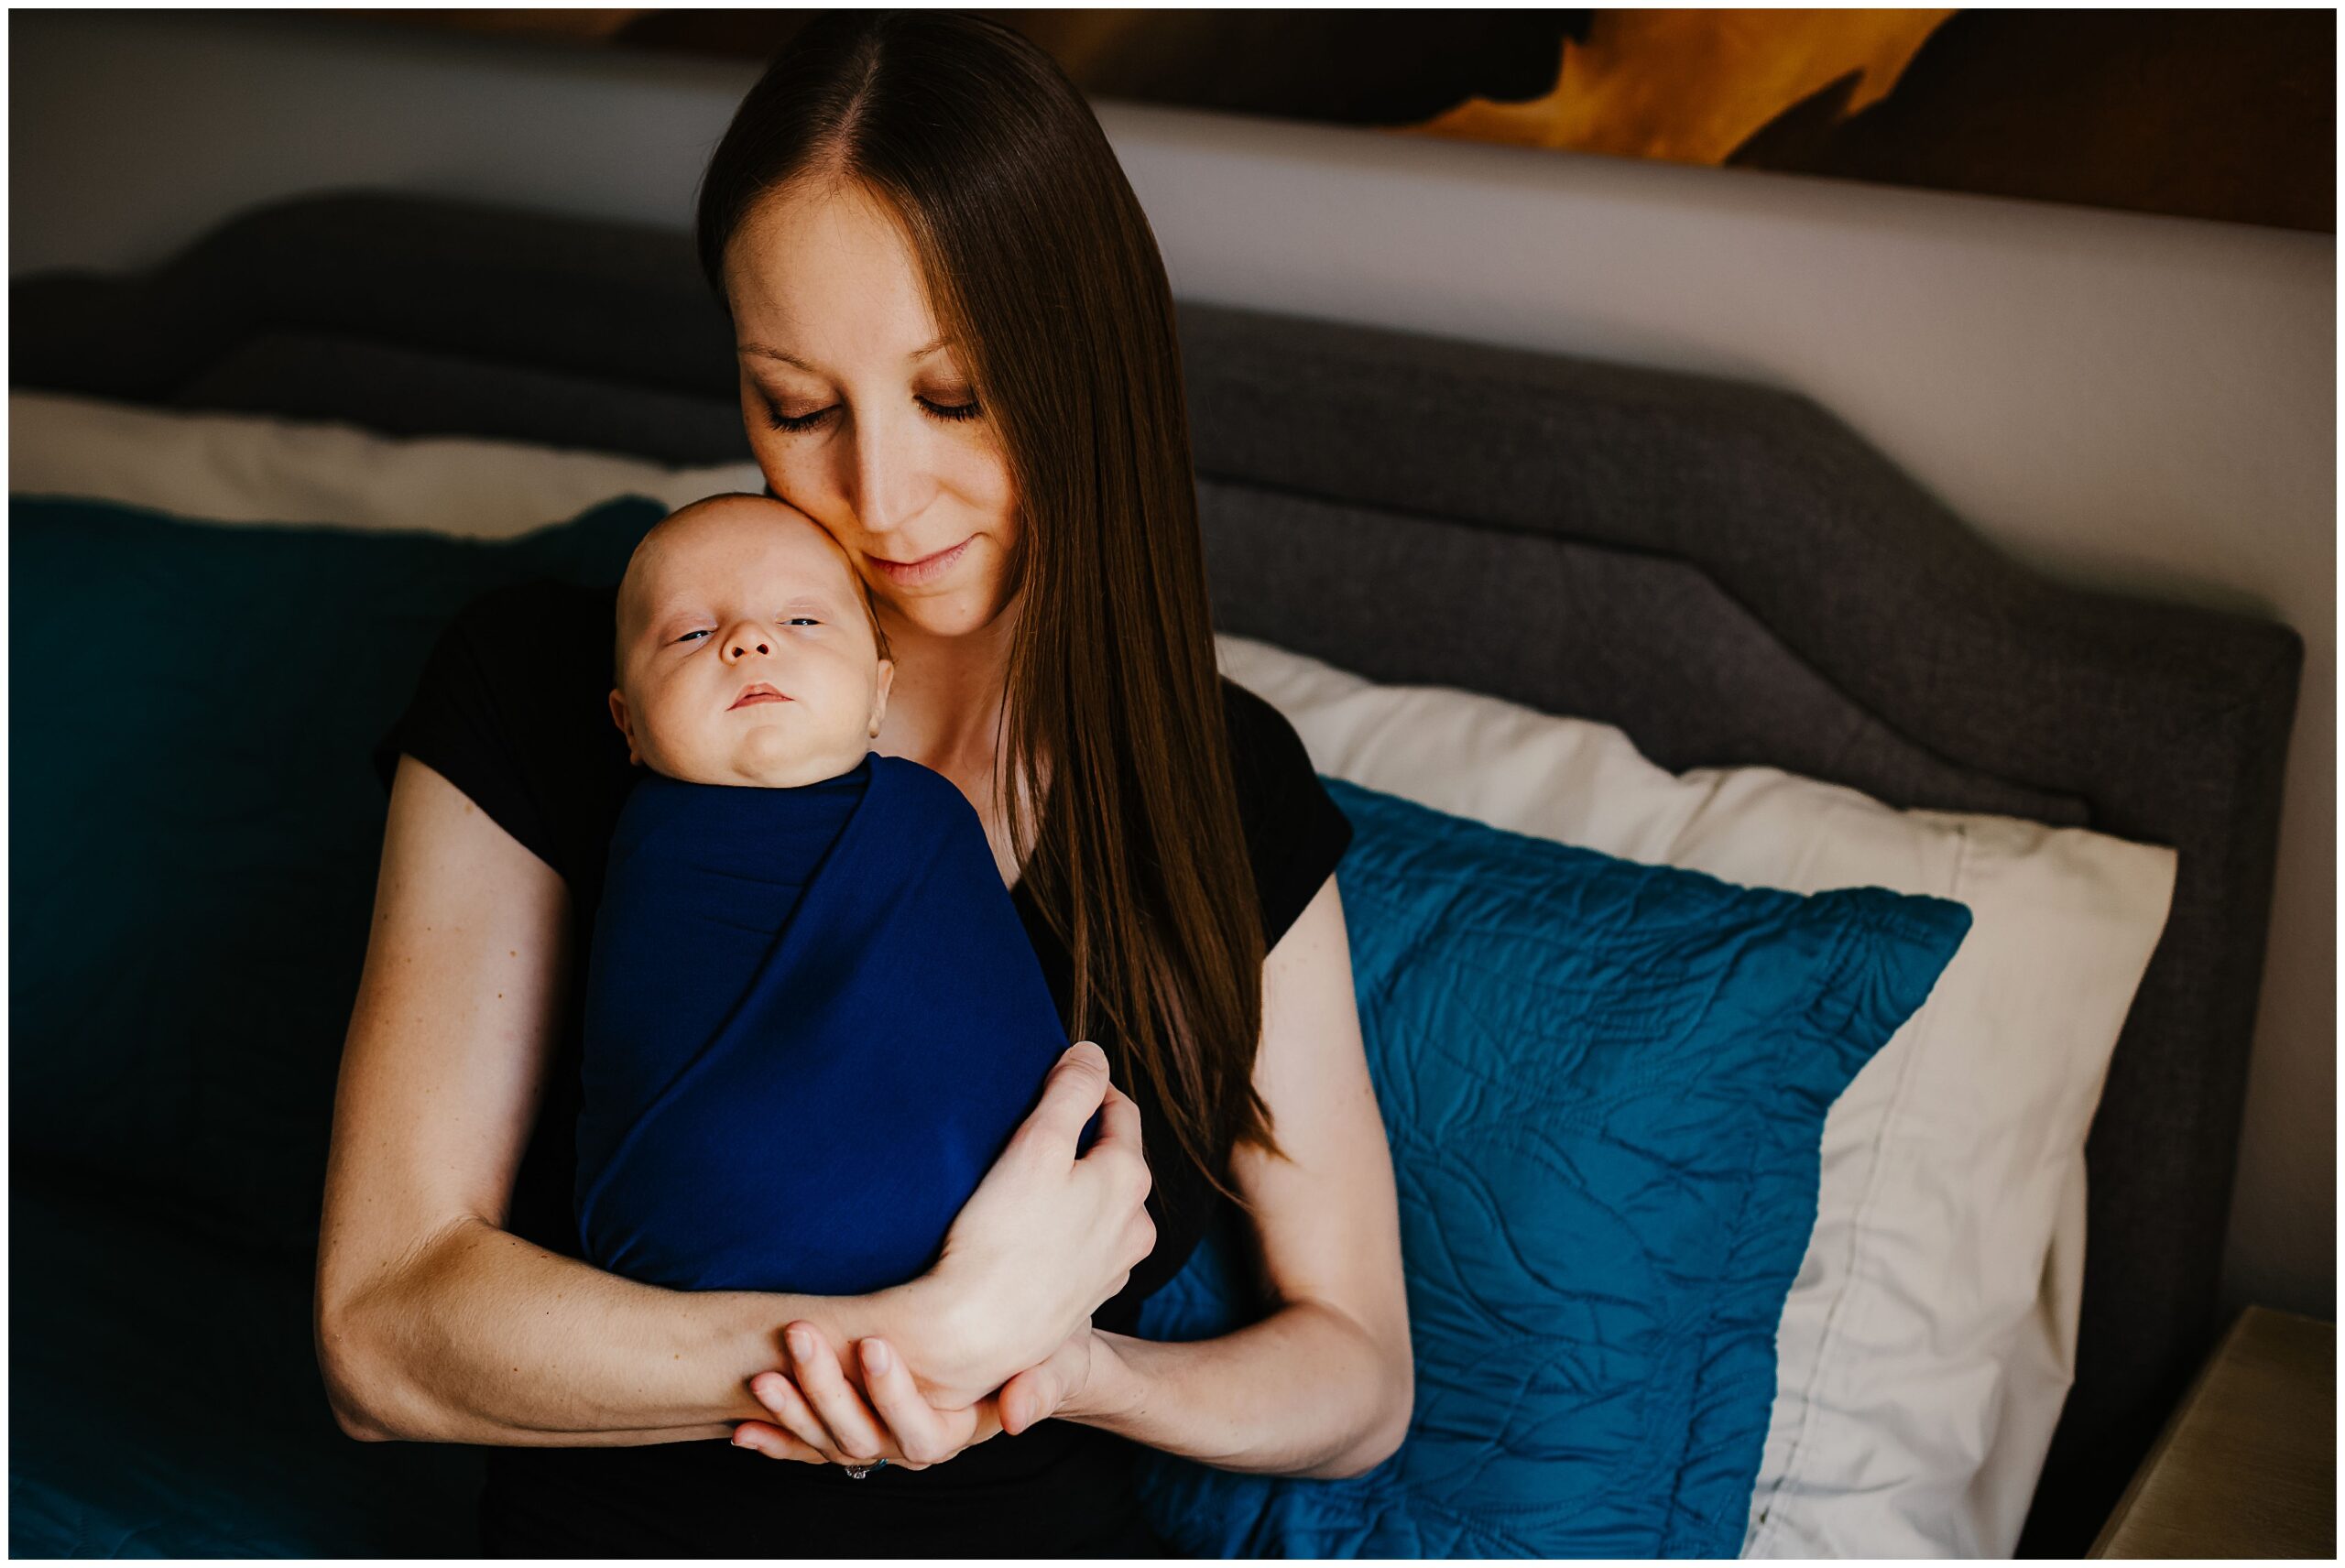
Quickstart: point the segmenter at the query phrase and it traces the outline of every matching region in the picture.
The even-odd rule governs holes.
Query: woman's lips
[[[727,711],[748,705],[774,702],[786,702],[791,700],[767,683],[758,682],[746,687]]]
[[[891,582],[902,585],[915,585],[931,581],[950,570],[975,537],[971,536],[950,549],[911,562],[897,562],[875,557],[869,558]]]

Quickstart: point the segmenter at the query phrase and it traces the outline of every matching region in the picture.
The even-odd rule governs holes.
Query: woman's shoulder
[[[616,590],[540,580],[492,588],[466,603],[444,627],[420,675],[409,705],[375,748],[374,764],[387,787],[401,754],[412,756],[439,772],[578,889],[582,872],[599,862],[631,776],[624,742],[608,715]]]
[[[617,594],[616,586],[585,587],[547,577],[489,588],[467,602],[449,623],[451,635],[518,661],[575,664],[575,650],[582,643],[599,643],[598,659],[591,660],[598,681],[608,675]]]
[[[1275,705],[1225,675],[1219,681],[1232,767],[1237,774],[1241,802],[1255,806],[1274,805],[1314,791],[1323,794],[1308,751],[1292,724]]]
[[[1258,749],[1267,746],[1274,749],[1291,744],[1298,752],[1302,744],[1291,722],[1268,701],[1224,674],[1217,678],[1234,748],[1243,750]]]
[[[467,601],[444,626],[435,642],[424,671],[424,677],[462,675],[488,691],[539,683],[551,679],[566,687],[608,689],[616,602],[616,587],[587,588],[552,579],[544,578],[491,587]]]
[[[1220,682],[1239,811],[1262,910],[1266,947],[1274,946],[1333,872],[1350,843],[1353,828],[1323,783],[1305,746],[1291,721],[1270,702],[1224,675]]]

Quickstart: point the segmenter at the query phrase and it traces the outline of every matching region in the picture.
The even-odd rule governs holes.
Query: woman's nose
[[[915,432],[860,429],[855,436],[849,479],[853,491],[850,500],[862,530],[883,535],[908,521],[922,510],[934,488],[922,472],[922,447]]]

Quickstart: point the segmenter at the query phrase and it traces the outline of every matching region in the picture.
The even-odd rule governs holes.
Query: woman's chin
[[[891,637],[906,632],[920,637],[944,639],[963,637],[985,630],[998,619],[999,612],[992,604],[990,596],[970,588],[954,588],[933,593],[908,594],[889,601],[896,626],[889,627]]]

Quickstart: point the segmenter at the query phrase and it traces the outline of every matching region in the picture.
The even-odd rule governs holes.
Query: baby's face
[[[860,591],[843,555],[816,524],[795,509],[763,496],[728,495],[693,504],[660,523],[638,549],[618,595],[617,687],[610,695],[611,714],[629,742],[631,758],[670,778],[705,784],[791,787],[836,777],[861,762],[881,724],[893,666],[879,655]]]

